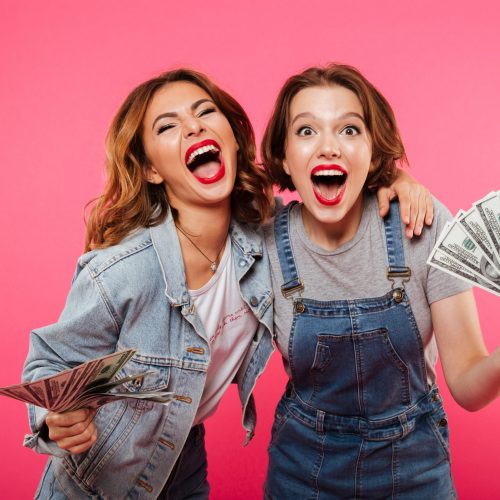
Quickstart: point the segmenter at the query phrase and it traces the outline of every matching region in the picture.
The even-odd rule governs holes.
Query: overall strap
[[[274,229],[276,246],[284,282],[281,287],[281,291],[284,297],[288,298],[292,297],[294,293],[302,291],[304,287],[303,283],[298,275],[290,239],[290,215],[291,209],[298,203],[294,201],[282,209],[275,217]]]
[[[388,260],[387,277],[392,283],[393,288],[397,277],[402,279],[401,283],[404,289],[404,283],[409,280],[411,273],[410,268],[405,266],[405,261],[403,241],[401,226],[399,206],[399,202],[396,200],[390,203],[389,213],[384,220],[384,226],[386,239],[387,255]]]

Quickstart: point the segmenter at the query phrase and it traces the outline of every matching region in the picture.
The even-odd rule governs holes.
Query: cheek
[[[360,168],[370,170],[373,168],[372,161],[371,163],[372,155],[372,150],[370,142],[366,142],[359,144],[349,144],[349,153],[351,158]]]

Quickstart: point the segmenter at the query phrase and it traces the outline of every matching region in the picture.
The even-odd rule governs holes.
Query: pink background
[[[150,76],[179,65],[193,66],[209,74],[245,106],[260,138],[274,98],[285,77],[311,64],[339,61],[356,65],[383,91],[395,109],[414,174],[455,213],[493,189],[500,189],[498,119],[500,115],[499,10],[493,1],[458,2],[454,1],[301,2],[258,0],[242,3],[231,1],[194,2],[190,0],[144,2],[117,0],[76,2],[3,0],[0,6],[0,92],[2,175],[0,186],[0,301],[1,307],[0,326],[0,385],[17,384],[27,350],[29,329],[55,321],[63,305],[76,261],[84,242],[83,205],[102,190],[103,139],[113,113],[132,87]],[[256,391],[259,419],[256,438],[245,450],[241,446],[244,436],[236,394],[231,388],[217,414],[206,423],[213,499],[260,499],[273,410],[285,381],[280,359],[274,356]],[[460,498],[491,498],[500,496],[498,460],[500,401],[473,415],[456,406],[440,377],[450,419],[453,469]],[[16,499],[32,498],[46,459],[20,446],[28,428],[24,405],[2,397],[0,417],[0,497]],[[486,340],[491,350],[499,343],[498,299],[478,290],[476,294]]]

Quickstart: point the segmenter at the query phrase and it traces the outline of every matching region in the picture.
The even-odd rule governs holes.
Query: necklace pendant
[[[210,271],[213,273],[215,273],[217,269],[217,267],[216,262],[213,262],[210,267]]]

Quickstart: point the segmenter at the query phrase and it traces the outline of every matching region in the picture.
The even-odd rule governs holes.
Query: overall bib
[[[405,264],[398,204],[392,202],[390,214],[384,222],[388,265],[388,292],[380,297],[350,300],[318,301],[302,297],[303,283],[298,275],[289,235],[289,206],[276,217],[275,236],[284,283],[282,292],[290,301],[294,314],[288,349],[292,377],[277,408],[269,451],[269,466],[265,486],[265,494],[267,499],[371,499],[386,498],[423,499],[446,499],[457,498],[451,477],[447,422],[437,387],[428,387],[422,341],[403,284],[412,274]],[[315,283],[305,283],[307,288]]]

